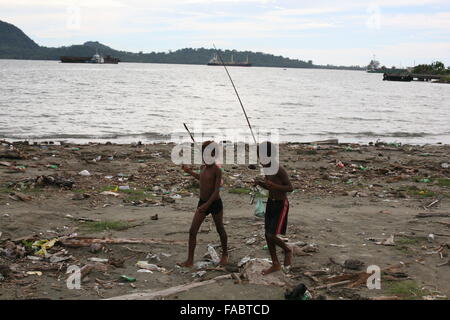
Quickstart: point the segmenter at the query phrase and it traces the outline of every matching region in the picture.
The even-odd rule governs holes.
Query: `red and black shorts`
[[[287,228],[287,221],[289,209],[289,202],[287,198],[283,200],[276,200],[269,198],[267,202],[265,216],[265,232],[271,234],[276,235],[281,234],[285,235]]]

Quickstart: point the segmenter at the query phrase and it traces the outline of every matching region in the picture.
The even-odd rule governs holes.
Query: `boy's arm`
[[[277,184],[269,180],[266,181],[265,186],[266,189],[271,190],[285,192],[292,192],[293,188],[289,178],[286,171],[282,168],[280,167],[278,172],[278,176],[283,184]]]
[[[187,173],[192,176],[198,180],[200,179],[200,175],[185,165],[182,165],[182,167],[183,171]]]
[[[201,206],[199,208],[200,211],[206,210],[218,196],[220,192],[220,189],[222,177],[222,172],[218,167],[217,169],[216,176],[215,180],[214,191],[206,202]]]

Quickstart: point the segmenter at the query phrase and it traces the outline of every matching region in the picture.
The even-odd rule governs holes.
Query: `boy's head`
[[[206,141],[202,143],[202,158],[203,162],[207,165],[211,165],[215,164],[216,156],[216,150],[218,146],[216,142],[210,141]]]
[[[276,174],[278,171],[278,152],[277,145],[273,144],[269,141],[265,141],[265,142],[260,143],[257,148],[257,153],[259,161],[264,168],[266,168],[266,172],[271,172],[266,174]]]

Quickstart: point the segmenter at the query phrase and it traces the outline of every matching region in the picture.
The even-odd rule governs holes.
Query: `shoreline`
[[[120,141],[116,142],[113,140],[104,139],[96,141],[95,139],[86,139],[86,141],[77,141],[54,139],[11,139],[6,137],[0,137],[0,145],[2,141],[16,145],[28,145],[32,146],[43,145],[52,145],[56,146],[71,145],[89,146],[90,145],[114,145],[118,146],[135,145],[145,146],[146,145],[174,145],[180,142],[158,140],[154,141],[144,141],[138,140],[127,142]],[[330,138],[325,140],[305,141],[281,141],[278,145],[325,145],[327,141],[334,140],[338,141],[332,145],[355,145],[362,146],[385,145],[412,146],[420,147],[427,146],[448,146],[450,143],[438,142],[413,143],[406,141],[402,141],[398,139],[388,140],[384,141],[379,139],[374,142],[355,142],[341,141],[335,138]],[[234,143],[250,145],[255,144],[242,141],[234,142]],[[188,137],[182,141],[185,142],[190,143],[191,141]]]

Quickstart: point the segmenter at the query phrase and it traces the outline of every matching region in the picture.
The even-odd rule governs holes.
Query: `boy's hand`
[[[275,185],[271,180],[267,180],[265,183],[265,184],[267,188],[268,189],[272,189],[276,186]]]
[[[258,177],[254,179],[254,185],[257,186],[262,186],[263,188],[264,184],[264,181],[260,178]]]
[[[208,209],[207,208],[206,204],[204,204],[202,205],[197,208],[197,212],[200,213],[206,213],[204,212]]]
[[[191,169],[187,166],[183,164],[182,166],[182,170],[187,173],[190,173],[191,171]]]

